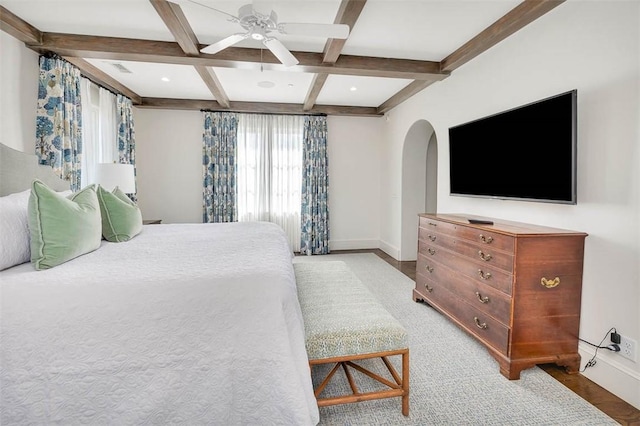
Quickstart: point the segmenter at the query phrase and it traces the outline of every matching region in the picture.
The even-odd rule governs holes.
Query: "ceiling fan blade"
[[[235,34],[228,37],[210,45],[200,50],[201,53],[210,54],[214,54],[223,50],[247,38],[249,34]]]
[[[278,32],[285,34],[301,35],[315,37],[319,37],[341,39],[346,39],[349,35],[350,29],[348,25],[342,24],[327,24],[305,23],[280,23],[278,26]]]
[[[298,64],[299,62],[283,44],[278,40],[274,38],[269,38],[264,40],[263,39],[263,44],[276,56],[281,63],[288,67]]]

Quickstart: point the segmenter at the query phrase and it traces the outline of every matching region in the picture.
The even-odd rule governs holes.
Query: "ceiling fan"
[[[329,38],[346,39],[349,34],[349,26],[341,24],[293,23],[279,23],[276,12],[272,10],[268,15],[256,10],[252,4],[247,4],[240,7],[237,16],[232,15],[195,0],[187,0],[190,2],[210,9],[227,16],[231,22],[239,23],[245,31],[234,34],[208,46],[200,50],[204,54],[215,54],[241,41],[249,38],[259,41],[274,54],[281,63],[288,67],[298,64],[298,59],[276,38],[271,33],[276,32],[282,34],[287,34]]]

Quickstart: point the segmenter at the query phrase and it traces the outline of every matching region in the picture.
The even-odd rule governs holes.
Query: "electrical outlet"
[[[633,361],[637,361],[637,343],[636,341],[625,336],[621,334],[620,350],[619,354],[628,359]]]

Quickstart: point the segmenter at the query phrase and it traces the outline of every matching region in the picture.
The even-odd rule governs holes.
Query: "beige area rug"
[[[321,425],[617,425],[616,422],[537,367],[523,371],[520,380],[509,381],[500,374],[498,364],[483,347],[443,316],[429,306],[412,301],[413,281],[374,254],[339,254],[324,256],[295,257],[294,262],[344,261],[382,303],[407,329],[410,340],[410,417],[402,417],[400,398],[395,398],[320,408]],[[325,391],[328,395],[348,391],[348,384],[341,371]],[[356,372],[357,383],[363,392],[376,385],[366,377]],[[385,367],[380,363],[368,362],[368,366],[388,378]],[[314,387],[323,375],[325,370],[314,370]],[[394,363],[399,369],[399,357]]]

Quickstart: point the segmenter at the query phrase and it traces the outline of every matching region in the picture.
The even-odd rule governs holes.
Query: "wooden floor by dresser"
[[[564,369],[553,364],[547,364],[538,366],[564,385],[622,425],[629,426],[633,425],[637,426],[640,425],[640,411],[631,405],[617,397],[613,394],[587,378],[581,374],[567,374]],[[373,253],[415,281],[416,277],[416,261],[400,262],[378,249],[371,250],[354,250],[332,251],[333,254],[357,253]]]

